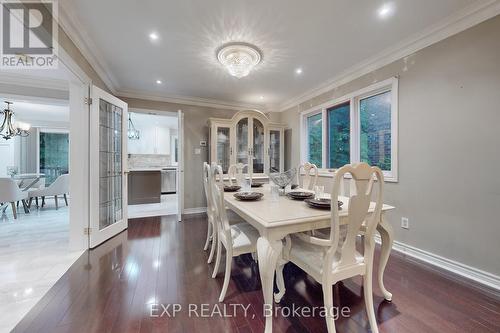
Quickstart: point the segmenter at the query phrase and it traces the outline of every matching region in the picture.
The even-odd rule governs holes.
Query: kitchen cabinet
[[[216,163],[222,166],[223,172],[227,173],[229,165],[239,163],[248,164],[248,172],[254,176],[263,176],[271,172],[283,172],[284,164],[284,133],[285,125],[271,122],[266,115],[258,111],[242,111],[234,115],[232,119],[209,118],[210,146],[209,152],[211,163]]]
[[[140,137],[138,140],[134,140],[128,139],[128,154],[152,154],[169,155],[171,151],[170,146],[170,129],[166,127],[154,126],[152,128],[144,129],[140,129]]]

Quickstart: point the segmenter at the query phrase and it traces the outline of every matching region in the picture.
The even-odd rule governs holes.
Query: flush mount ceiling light
[[[236,42],[223,45],[222,47],[217,50],[217,58],[220,63],[225,66],[229,73],[233,76],[240,78],[247,76],[254,67],[261,62],[262,56],[261,51],[256,46],[246,43]]]

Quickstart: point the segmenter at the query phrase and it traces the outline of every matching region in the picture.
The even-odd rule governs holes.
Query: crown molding
[[[16,85],[20,86],[47,89],[57,90],[64,91],[69,91],[69,85],[68,80],[57,79],[53,78],[44,77],[29,75],[14,73],[0,72],[0,84]]]
[[[281,112],[289,109],[340,86],[400,59],[410,55],[422,49],[438,42],[487,20],[500,14],[500,0],[478,0],[473,4],[453,14],[436,24],[391,47],[372,57],[344,71],[338,75],[323,83],[284,103],[280,104],[276,111]]]
[[[259,110],[263,112],[267,112],[266,108],[261,105],[248,104],[212,99],[193,97],[169,95],[157,95],[146,92],[138,91],[132,91],[120,90],[115,93],[119,97],[135,98],[145,100],[180,104],[185,105],[207,107],[219,109],[238,110]]]
[[[117,81],[99,51],[97,47],[85,30],[77,27],[83,27],[75,12],[74,6],[72,1],[59,1],[60,5],[58,18],[58,22],[61,27],[92,67],[113,94],[115,94],[118,86]]]

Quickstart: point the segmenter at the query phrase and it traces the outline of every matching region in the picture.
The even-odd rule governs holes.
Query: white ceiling
[[[118,93],[130,92],[169,97],[182,96],[258,105],[269,109],[282,105],[291,99],[328,81],[349,69],[440,22],[475,2],[474,0],[393,0],[394,15],[385,19],[378,17],[377,10],[388,2],[376,0],[270,0],[221,0],[162,1],[146,0],[66,0],[64,8],[100,65],[108,74]],[[216,62],[215,49],[228,41],[242,41],[254,44],[263,51],[264,61],[247,77],[238,80],[230,75]],[[154,31],[161,37],[155,44],[150,41],[148,35]],[[303,69],[302,75],[296,75],[294,71],[299,67]],[[163,85],[156,85],[156,79],[162,79]]]
[[[14,103],[9,107],[14,111],[15,119],[19,121],[27,122],[35,126],[45,124],[49,122],[65,123],[69,123],[69,107],[66,100],[58,103],[35,102],[26,100],[7,98],[0,95],[0,106],[3,111],[6,105],[3,101],[7,100]]]
[[[173,129],[177,129],[178,125],[177,117],[160,115],[151,114],[134,112],[129,112],[132,121],[137,130],[143,131],[155,127],[160,127]]]

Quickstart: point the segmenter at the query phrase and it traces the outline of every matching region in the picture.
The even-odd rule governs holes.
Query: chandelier
[[[139,130],[136,129],[131,119],[131,115],[129,112],[128,119],[128,129],[127,134],[129,139],[133,140],[137,140],[140,139],[140,134]]]
[[[2,124],[0,126],[0,135],[3,139],[8,140],[15,136],[27,137],[29,134],[30,124],[21,122],[14,122],[14,112],[10,109],[10,105],[14,103],[7,101],[4,102],[7,104],[6,110],[0,111],[0,115],[4,116]]]
[[[247,76],[254,67],[262,61],[262,52],[255,46],[247,43],[239,42],[224,44],[217,52],[217,59],[228,71],[231,75],[240,78]]]

